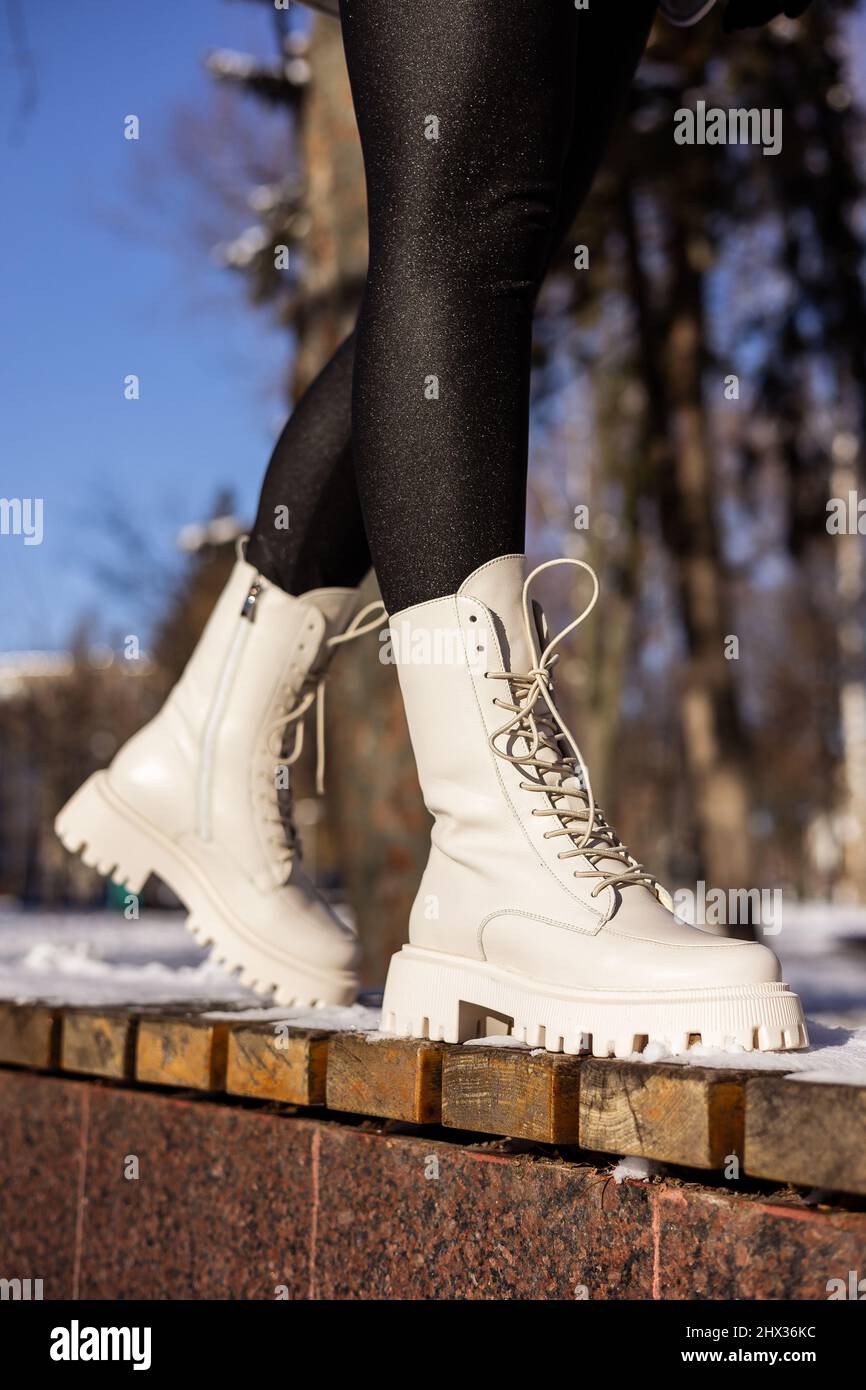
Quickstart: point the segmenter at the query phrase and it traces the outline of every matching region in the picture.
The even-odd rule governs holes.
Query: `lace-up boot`
[[[806,1046],[805,1023],[798,998],[781,982],[777,959],[764,945],[721,938],[682,922],[674,915],[669,895],[620,840],[596,803],[584,758],[557,705],[553,674],[559,643],[587,617],[598,597],[597,577],[584,561],[550,561],[524,579],[524,557],[510,554],[478,568],[453,595],[402,611],[391,619],[392,642],[424,799],[434,820],[430,856],[410,918],[409,944],[392,958],[383,1005],[383,1029],[391,1033],[456,1042],[491,1032],[510,1032],[532,1046],[558,1052],[628,1056],[653,1039],[680,1053],[697,1040],[714,1047],[771,1050]],[[575,565],[592,581],[584,611],[551,640],[529,590],[541,569]]]

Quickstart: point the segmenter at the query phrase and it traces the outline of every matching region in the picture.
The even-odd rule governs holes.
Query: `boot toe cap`
[[[759,943],[723,940],[711,945],[696,946],[688,952],[690,959],[681,969],[685,985],[700,984],[706,987],[735,987],[776,983],[782,979],[779,961],[772,951]]]
[[[629,987],[638,988],[679,990],[736,988],[776,983],[782,979],[779,961],[773,952],[761,944],[715,937],[691,928],[691,939],[678,944],[667,941],[648,941],[640,943],[638,950],[624,951],[621,956],[623,969],[629,973]]]

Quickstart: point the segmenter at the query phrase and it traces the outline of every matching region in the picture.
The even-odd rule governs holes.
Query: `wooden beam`
[[[196,1016],[161,1016],[141,1018],[138,1029],[135,1071],[136,1079],[141,1082],[211,1091],[225,1089],[229,1023]]]
[[[473,1045],[447,1048],[443,1069],[442,1092],[442,1122],[444,1126],[554,1144],[577,1144],[579,1125],[579,1093],[582,1062],[579,1058],[543,1052],[537,1054],[506,1047]]]
[[[60,1017],[56,1010],[42,1005],[19,1005],[8,1003],[0,1003],[0,1064],[6,1064],[46,1069],[56,1067],[59,1061],[60,1039]]]
[[[329,1035],[328,1031],[295,1028],[283,1023],[264,1022],[237,1026],[231,1029],[228,1040],[226,1089],[231,1094],[306,1106],[319,1106],[325,1103]]]
[[[590,1059],[583,1064],[580,1092],[580,1146],[586,1149],[621,1155],[638,1156],[705,1170],[722,1168],[731,1154],[744,1161],[744,1101],[747,1072],[665,1063],[651,1063]]]
[[[805,1081],[777,1075],[751,1076],[746,1087],[745,1168],[748,1175],[815,1188],[866,1195],[866,1086]]]
[[[128,1013],[82,1009],[68,1009],[63,1012],[60,1064],[63,1070],[87,1074],[115,1080],[133,1080],[135,1076],[135,1050],[138,1018]]]
[[[441,1091],[443,1044],[419,1040],[388,1038],[372,1038],[358,1033],[339,1033],[332,1036],[329,1048],[326,1088],[327,1108],[422,1124],[439,1123],[441,1116]]]

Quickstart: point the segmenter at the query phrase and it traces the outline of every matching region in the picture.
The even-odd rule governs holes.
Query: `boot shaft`
[[[117,791],[133,790],[138,804],[173,834],[192,834],[205,843],[229,844],[259,886],[285,878],[277,799],[277,776],[282,763],[282,725],[310,684],[324,675],[331,654],[328,639],[344,629],[357,603],[357,591],[345,589],[318,590],[298,598],[267,582],[246,560],[238,559],[181,677],[159,714],[120,751],[108,774]]]
[[[593,866],[583,857],[558,859],[556,842],[545,837],[552,820],[533,813],[552,806],[543,790],[526,791],[525,782],[541,783],[544,775],[494,752],[491,742],[513,758],[528,752],[528,741],[520,735],[498,735],[515,695],[504,673],[530,671],[534,661],[529,626],[534,620],[532,607],[523,608],[524,558],[510,554],[472,573],[456,594],[403,611],[390,621],[398,672],[425,805],[434,818],[431,854],[412,914],[410,940],[439,944],[441,950],[467,949],[450,938],[454,919],[482,921],[491,911],[491,885],[495,885],[495,908],[579,923],[580,930],[595,934],[617,905],[611,888],[593,895],[593,881],[575,877],[575,870],[589,873]]]

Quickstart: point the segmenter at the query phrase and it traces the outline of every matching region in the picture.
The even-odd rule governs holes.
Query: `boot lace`
[[[587,619],[598,601],[600,586],[595,570],[585,561],[569,558],[550,560],[536,567],[525,580],[521,594],[525,632],[535,663],[528,672],[486,672],[486,679],[507,681],[513,700],[495,698],[494,704],[509,712],[509,719],[488,738],[494,754],[517,766],[536,770],[539,781],[520,781],[521,789],[543,794],[552,804],[534,808],[531,815],[552,818],[558,825],[544,832],[544,839],[566,838],[570,847],[557,851],[559,860],[583,856],[592,868],[573,871],[576,878],[598,880],[590,895],[595,898],[603,889],[641,884],[666,903],[670,902],[667,892],[622,843],[597,804],[581,749],[555,703],[552,675],[561,642]],[[589,573],[594,591],[581,613],[541,648],[530,605],[531,583],[546,569],[569,564]],[[497,744],[503,739],[524,741],[527,749],[513,754]]]
[[[328,663],[326,659],[307,673],[299,688],[290,692],[293,702],[269,727],[266,738],[267,753],[279,761],[279,766],[289,768],[295,765],[303,753],[305,716],[311,707],[315,706],[316,756],[316,793],[321,796],[325,788],[325,689]],[[258,778],[269,786],[266,795],[269,811],[277,813],[263,816],[264,823],[280,830],[281,836],[273,836],[270,842],[276,853],[277,862],[281,868],[288,868],[295,857],[299,857],[299,841],[293,819],[290,787],[285,805],[281,806],[273,772],[260,771]],[[327,655],[336,647],[372,632],[388,617],[383,603],[376,599],[358,611],[344,631],[330,636],[323,645]],[[291,748],[284,750],[288,729],[293,729]]]

